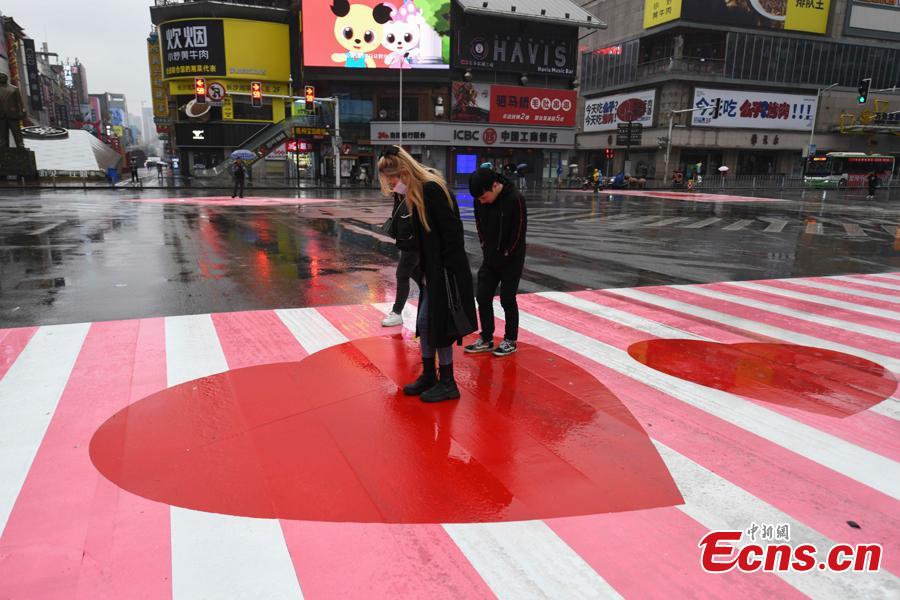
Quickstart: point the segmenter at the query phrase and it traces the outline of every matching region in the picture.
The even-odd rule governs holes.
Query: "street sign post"
[[[212,106],[223,106],[227,92],[225,87],[222,83],[216,82],[208,84],[206,94],[208,103]]]

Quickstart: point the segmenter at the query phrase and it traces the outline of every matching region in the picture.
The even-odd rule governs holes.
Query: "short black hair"
[[[494,183],[500,181],[500,176],[492,170],[484,167],[480,167],[470,176],[469,185],[469,190],[474,199],[478,199],[485,191],[490,191]]]

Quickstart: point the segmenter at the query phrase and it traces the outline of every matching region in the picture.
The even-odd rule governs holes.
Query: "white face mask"
[[[406,194],[408,187],[403,181],[399,181],[394,187],[392,191],[397,194],[402,195]]]

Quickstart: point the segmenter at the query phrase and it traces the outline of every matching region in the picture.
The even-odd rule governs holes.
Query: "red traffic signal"
[[[262,87],[261,82],[254,81],[250,83],[251,99],[251,105],[254,107],[258,107],[262,106]]]
[[[606,148],[604,152],[604,155],[606,159],[613,159],[615,156],[615,150],[612,148]]]
[[[305,88],[305,108],[307,112],[312,112],[314,109],[315,94],[315,90],[314,86],[306,85]]]
[[[205,103],[206,101],[207,90],[205,78],[195,78],[195,99],[196,103]]]

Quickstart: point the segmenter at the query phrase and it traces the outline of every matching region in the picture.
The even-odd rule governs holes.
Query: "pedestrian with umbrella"
[[[232,166],[233,188],[232,198],[235,198],[238,194],[242,199],[244,196],[244,186],[246,171],[242,158],[237,158]]]
[[[521,163],[516,166],[516,171],[518,175],[518,187],[521,191],[527,189],[527,183],[526,174],[529,170],[529,165],[526,163]]]

